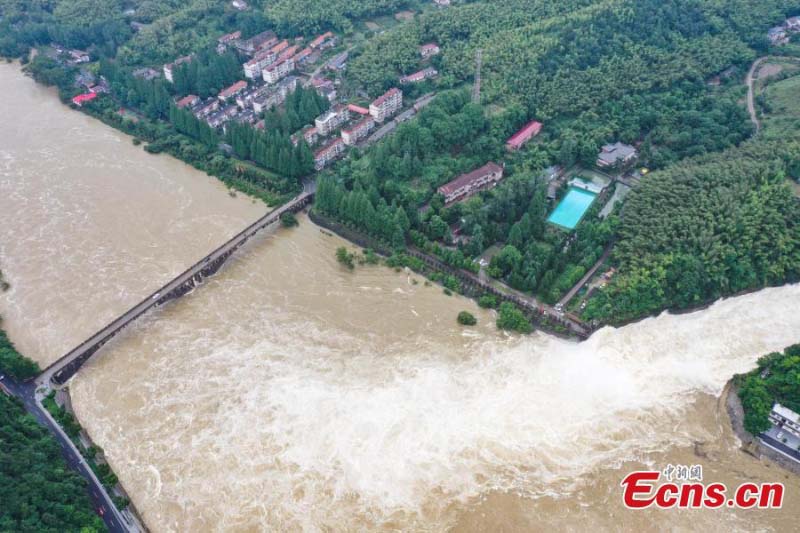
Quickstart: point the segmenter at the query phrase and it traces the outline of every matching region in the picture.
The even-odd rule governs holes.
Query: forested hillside
[[[770,427],[768,416],[775,402],[800,413],[800,345],[794,345],[785,349],[783,353],[774,352],[759,359],[757,368],[746,374],[737,376],[736,381],[739,386],[739,395],[745,412],[744,423],[745,430],[756,436]]]
[[[587,317],[616,322],[637,318],[666,308],[684,308],[743,290],[800,280],[800,204],[788,184],[786,170],[800,161],[800,145],[797,141],[773,142],[752,141],[726,152],[680,163],[649,177],[628,198],[615,252],[620,272],[611,285],[590,301],[586,311]]]
[[[83,479],[67,468],[57,442],[31,416],[26,413],[18,401],[0,393],[0,507],[0,532],[49,532],[80,531],[84,533],[107,531],[99,516],[93,512]]]

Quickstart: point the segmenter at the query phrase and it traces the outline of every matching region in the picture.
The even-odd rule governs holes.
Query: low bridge
[[[288,212],[295,213],[310,204],[314,196],[314,187],[308,187],[304,192],[280,207],[272,210],[196,263],[75,348],[45,369],[37,379],[37,383],[60,386],[64,384],[105,344],[131,323],[151,309],[184,295],[200,284],[206,278],[217,272],[228,258],[251,238],[264,228],[278,221],[281,215]]]

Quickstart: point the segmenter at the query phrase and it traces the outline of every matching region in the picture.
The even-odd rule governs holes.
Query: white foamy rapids
[[[152,383],[153,391],[171,388],[169,412],[183,414],[162,421],[160,430],[177,435],[167,452],[162,441],[146,454],[180,456],[173,493],[160,496],[178,501],[189,518],[200,507],[212,505],[219,528],[369,529],[379,525],[439,529],[451,525],[453,502],[467,502],[494,488],[534,496],[572,491],[587,472],[705,437],[700,429],[681,426],[682,416],[700,393],[718,394],[731,375],[751,369],[759,355],[796,342],[800,325],[800,286],[791,286],[721,302],[702,312],[676,316],[664,315],[622,328],[602,330],[581,345],[543,335],[497,342],[477,341],[460,357],[429,351],[430,346],[413,353],[370,352],[375,347],[352,338],[331,338],[331,332],[316,331],[312,324],[264,326],[263,339],[247,347],[236,342],[244,332],[234,325],[228,339],[203,339],[196,331],[179,333],[165,351],[186,350],[205,355],[193,360],[192,367],[207,366],[207,375],[197,380]],[[210,418],[199,430],[191,405],[214,405],[201,416]],[[163,416],[165,405],[152,409],[148,416]],[[275,342],[286,335],[295,336],[296,343]],[[174,481],[161,471],[165,488]],[[191,527],[204,526],[188,518]]]

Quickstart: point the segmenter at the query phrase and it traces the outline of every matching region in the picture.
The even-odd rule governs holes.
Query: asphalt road
[[[35,383],[19,383],[6,376],[0,379],[0,386],[9,393],[22,401],[26,409],[39,423],[47,428],[59,444],[68,466],[86,479],[88,483],[87,488],[90,499],[95,510],[101,517],[109,530],[114,533],[124,533],[132,530],[123,519],[100,482],[73,443],[58,425],[53,422],[44,409],[35,399]]]

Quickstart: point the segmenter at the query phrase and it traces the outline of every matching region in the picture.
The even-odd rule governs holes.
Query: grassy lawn
[[[800,75],[768,84],[764,92],[769,109],[769,113],[764,118],[765,136],[782,136],[788,133],[797,131],[800,127]]]

